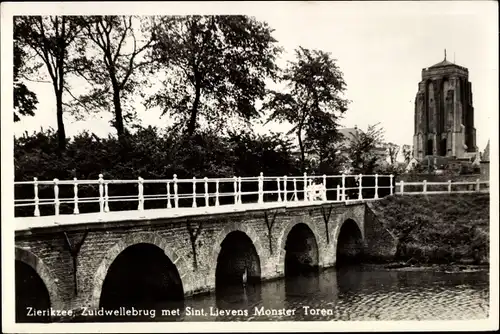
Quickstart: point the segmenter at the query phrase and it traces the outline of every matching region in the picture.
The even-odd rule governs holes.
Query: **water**
[[[449,273],[434,271],[411,271],[389,270],[378,267],[359,266],[341,269],[330,269],[320,272],[297,277],[270,281],[254,286],[227,288],[216,293],[186,298],[183,302],[158,304],[147,307],[124,307],[121,312],[130,312],[131,316],[122,317],[118,316],[103,318],[87,317],[87,321],[235,321],[318,320],[461,320],[484,319],[488,317],[489,307],[489,273],[485,271]],[[155,313],[144,316],[132,316],[133,312],[150,310],[156,308]]]

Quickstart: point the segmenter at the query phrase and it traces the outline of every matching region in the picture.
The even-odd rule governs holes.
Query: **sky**
[[[498,4],[492,1],[443,1],[428,2],[308,2],[244,3],[237,4],[213,2],[208,8],[206,4],[176,6],[161,4],[153,10],[151,6],[129,7],[123,12],[117,12],[117,7],[102,7],[97,13],[95,9],[88,13],[127,14],[191,13],[216,14],[248,14],[268,23],[275,31],[273,35],[285,50],[281,63],[293,58],[293,51],[300,46],[330,52],[343,73],[347,86],[346,97],[352,101],[341,123],[343,127],[358,127],[365,130],[368,125],[379,123],[385,131],[385,140],[401,145],[412,144],[414,112],[414,101],[423,68],[428,67],[443,60],[445,48],[448,60],[469,69],[469,79],[472,85],[477,147],[482,151],[490,138],[497,135],[492,125],[492,116],[498,112]],[[20,122],[13,125],[15,135],[50,127],[56,128],[55,98],[50,84],[30,84],[28,85],[38,94],[39,106],[35,117],[26,117]],[[110,115],[100,115],[84,122],[66,118],[66,130],[69,136],[87,128],[102,137],[114,131],[109,124]],[[168,119],[158,120],[159,111],[146,111],[140,104],[136,106],[143,125],[159,125],[168,123]],[[256,130],[262,133],[270,131],[287,131],[289,126],[272,123],[265,126],[257,125]],[[84,14],[88,7],[78,13]]]

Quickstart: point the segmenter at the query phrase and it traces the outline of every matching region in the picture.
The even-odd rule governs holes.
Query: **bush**
[[[58,153],[56,132],[51,130],[15,138],[14,155],[16,181],[32,181],[35,176],[40,180],[66,180],[75,178],[97,180],[102,172],[104,179],[136,180],[139,176],[145,179],[171,179],[175,173],[178,178],[207,177],[257,176],[262,172],[268,176],[299,175],[299,165],[291,151],[291,143],[285,138],[274,134],[262,136],[250,132],[234,133],[224,136],[210,132],[203,132],[191,137],[185,137],[174,132],[163,134],[155,127],[138,128],[136,132],[130,134],[121,142],[111,136],[107,138],[99,138],[87,131],[68,140],[67,149],[62,155]],[[110,195],[137,195],[137,185],[109,186]],[[18,186],[15,193],[16,199],[34,197],[33,186]],[[149,194],[166,193],[165,184],[147,184],[144,191]],[[98,195],[97,185],[79,188],[79,197]],[[39,198],[53,198],[53,186],[40,187]],[[112,209],[137,209],[137,203],[121,203],[111,203]],[[69,186],[60,186],[60,197],[73,197],[73,188]],[[179,184],[179,193],[192,193],[192,184]],[[96,204],[81,204],[80,212],[96,210]],[[246,184],[242,187],[243,191],[257,190],[256,184]],[[72,205],[62,205],[60,213],[71,213]],[[232,191],[232,184],[221,184],[221,191]],[[146,202],[149,207],[164,207],[165,203]],[[49,214],[52,209],[46,206],[41,208],[43,214]],[[32,208],[18,211],[32,216]],[[226,197],[221,203],[233,200]],[[204,191],[202,184],[197,191]],[[215,192],[211,187],[208,192]]]
[[[399,240],[398,250],[396,256],[397,260],[407,261],[412,258],[421,263],[439,263],[458,262],[472,259],[477,263],[488,262],[489,250],[489,194],[453,194],[451,195],[429,196],[400,196],[388,197],[373,203],[376,211],[381,213],[385,227],[394,232]]]

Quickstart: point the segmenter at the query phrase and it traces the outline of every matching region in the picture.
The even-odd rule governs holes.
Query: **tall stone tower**
[[[415,101],[414,137],[413,142],[414,157],[418,160],[422,160],[426,155],[434,155],[452,157],[460,159],[469,157],[477,151],[476,142],[476,131],[474,127],[474,113],[471,84],[468,80],[468,69],[450,62],[446,60],[446,49],[444,61],[422,70],[422,78]]]

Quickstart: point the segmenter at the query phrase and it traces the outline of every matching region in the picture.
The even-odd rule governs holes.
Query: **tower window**
[[[446,147],[447,149],[447,139],[445,138],[443,138],[440,143],[440,155],[442,156],[446,156],[447,151]]]
[[[433,155],[433,140],[431,139],[430,138],[427,142],[427,154],[425,155]]]

